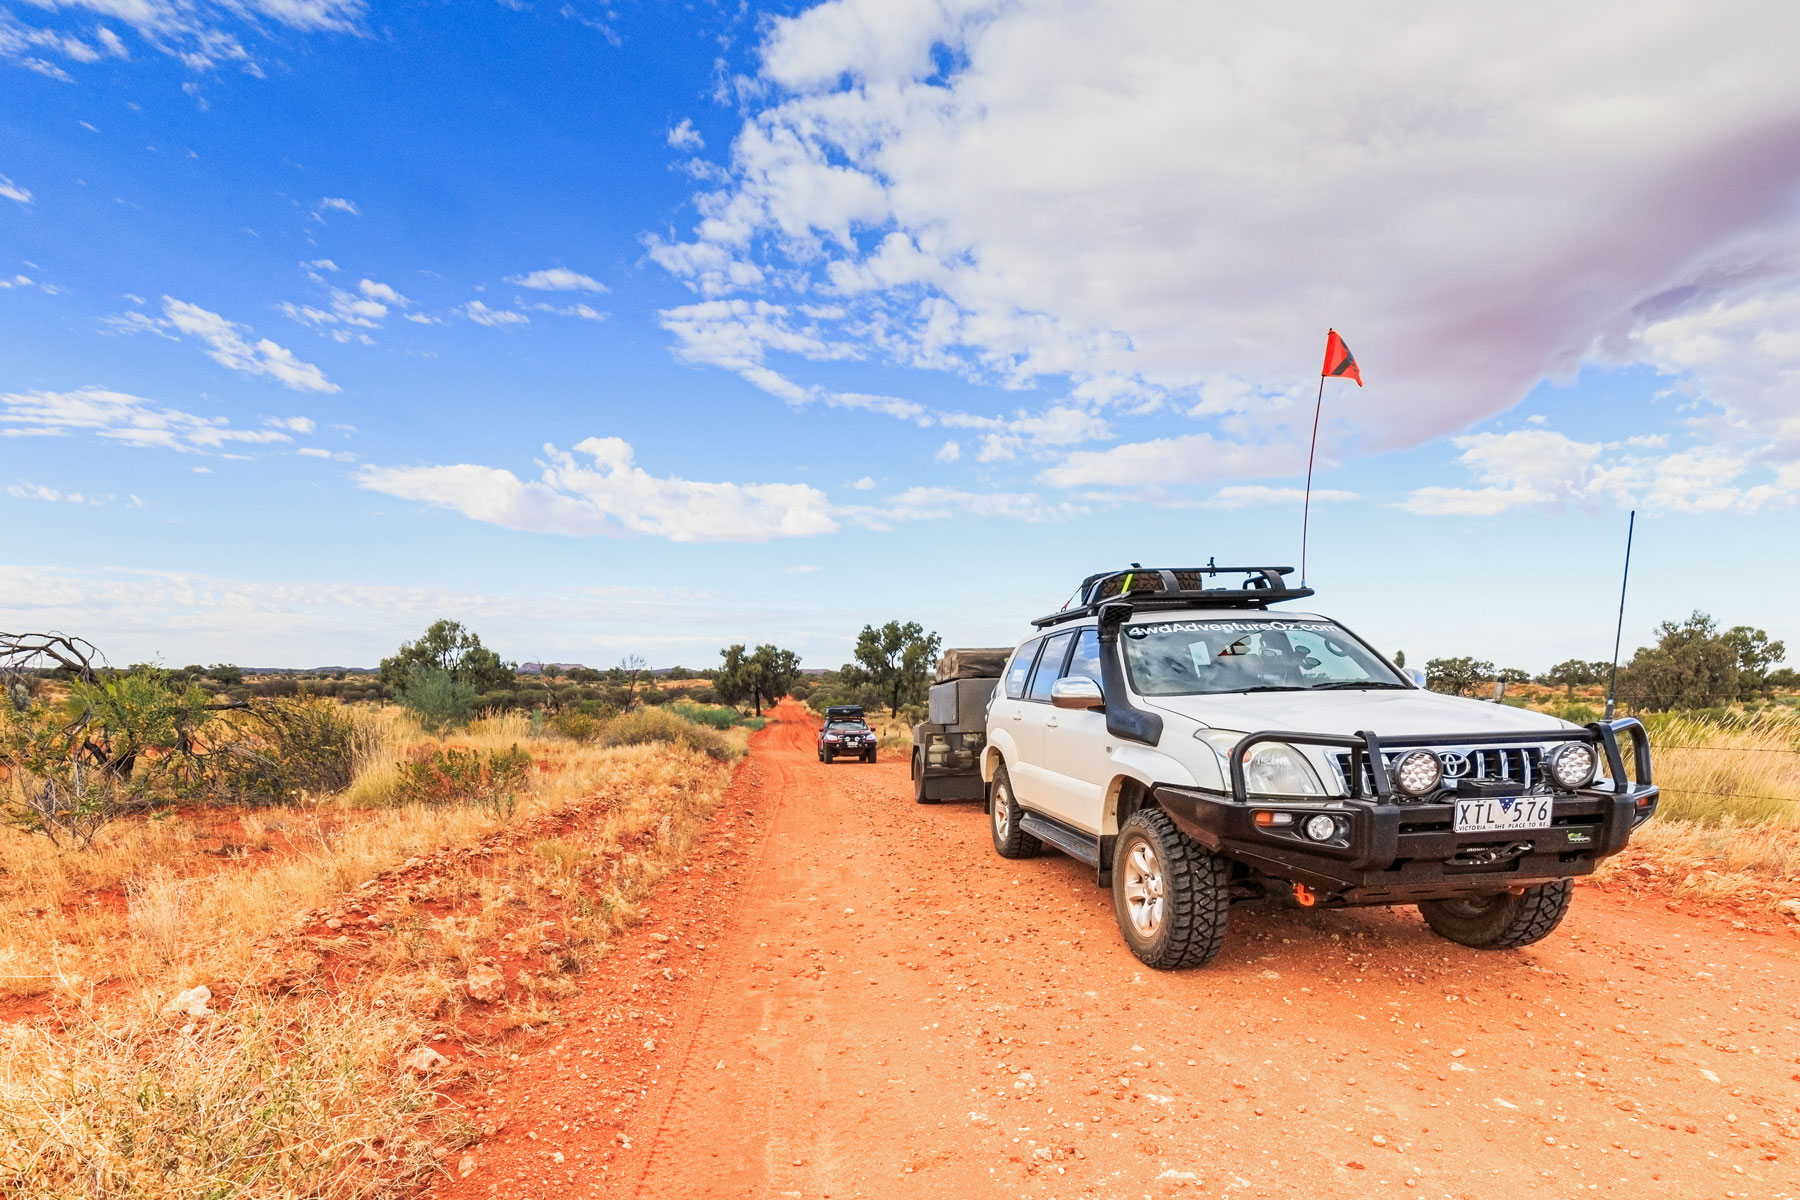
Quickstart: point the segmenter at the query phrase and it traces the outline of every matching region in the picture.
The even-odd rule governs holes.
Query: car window
[[[1009,665],[1004,682],[1004,691],[1007,698],[1016,700],[1022,698],[1025,692],[1026,684],[1037,650],[1041,644],[1041,638],[1026,643],[1017,650],[1012,661]]]
[[[1030,683],[1026,698],[1033,701],[1048,702],[1053,683],[1060,675],[1066,651],[1074,636],[1074,632],[1064,632],[1048,638]]]
[[[1342,628],[1330,622],[1235,618],[1229,619],[1148,623],[1125,626],[1126,662],[1134,688],[1143,695],[1209,694],[1262,690],[1304,690],[1325,686],[1396,688],[1406,686],[1379,657]]]
[[[827,728],[832,731],[860,731],[867,728],[864,722],[849,720],[836,720],[828,723]]]
[[[1079,631],[1074,651],[1064,677],[1084,677],[1093,680],[1097,685],[1101,684],[1098,633],[1097,629],[1090,626]]]

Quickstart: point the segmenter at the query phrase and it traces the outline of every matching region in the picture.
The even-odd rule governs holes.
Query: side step
[[[1069,856],[1097,868],[1100,862],[1100,849],[1098,839],[1074,830],[1036,814],[1027,812],[1021,817],[1020,826],[1022,831],[1059,850]]]

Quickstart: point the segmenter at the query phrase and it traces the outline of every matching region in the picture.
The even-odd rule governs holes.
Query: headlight
[[[1585,787],[1593,781],[1598,767],[1598,757],[1591,745],[1581,742],[1568,742],[1552,750],[1548,758],[1549,774],[1558,786],[1568,790],[1574,790]]]
[[[1403,793],[1415,798],[1427,795],[1437,790],[1441,786],[1443,772],[1442,765],[1436,754],[1425,750],[1414,750],[1403,755],[1391,770],[1394,786]]]
[[[1252,746],[1246,754],[1244,764],[1247,792],[1261,795],[1292,795],[1321,796],[1326,794],[1316,772],[1304,756],[1291,745],[1277,742],[1263,742]],[[1229,755],[1234,746],[1247,735],[1233,731],[1201,730],[1194,735],[1214,749],[1225,764],[1225,772],[1229,775]]]

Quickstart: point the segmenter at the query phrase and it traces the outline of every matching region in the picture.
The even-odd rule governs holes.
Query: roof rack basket
[[[1294,572],[1292,567],[1227,567],[1210,563],[1204,567],[1180,568],[1132,568],[1092,575],[1084,579],[1075,597],[1062,609],[1031,622],[1040,628],[1096,614],[1103,603],[1124,600],[1136,611],[1193,608],[1225,608],[1260,609],[1274,603],[1314,596],[1314,589],[1290,586],[1284,577]],[[1242,576],[1242,582],[1228,586],[1213,582],[1218,575]]]

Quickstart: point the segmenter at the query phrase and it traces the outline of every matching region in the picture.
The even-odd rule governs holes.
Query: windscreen
[[[866,724],[861,720],[848,720],[840,719],[828,722],[827,729],[834,732],[853,731],[861,731],[867,728]]]
[[[1332,622],[1231,618],[1129,624],[1123,627],[1125,656],[1133,688],[1141,695],[1154,696],[1325,689],[1402,688],[1408,686],[1368,648]]]

